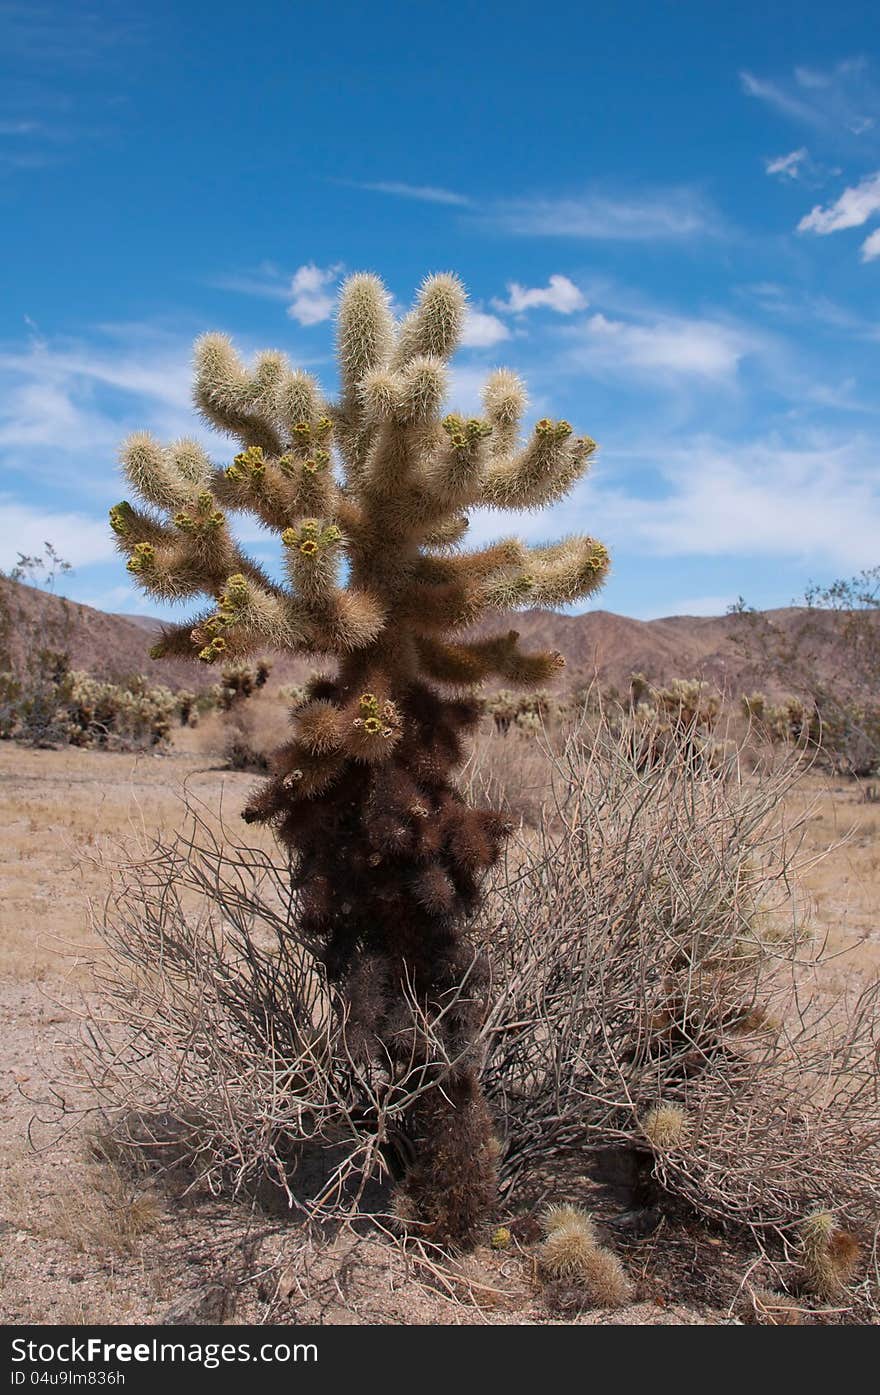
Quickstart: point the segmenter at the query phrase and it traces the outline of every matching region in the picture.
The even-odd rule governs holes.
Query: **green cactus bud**
[[[127,564],[127,569],[135,574],[142,574],[152,569],[156,562],[156,552],[152,544],[143,542],[136,545]]]
[[[123,537],[129,532],[134,511],[126,500],[110,508],[109,515],[110,525],[114,532]]]

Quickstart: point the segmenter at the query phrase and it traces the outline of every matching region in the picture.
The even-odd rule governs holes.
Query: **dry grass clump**
[[[577,1303],[581,1306],[608,1308],[623,1306],[632,1299],[633,1286],[617,1257],[600,1243],[590,1216],[579,1208],[572,1206],[554,1206],[547,1210],[542,1219],[546,1236],[539,1250],[538,1263],[542,1276],[560,1286],[553,1290],[556,1305]]]
[[[78,1180],[65,1194],[63,1207],[47,1223],[47,1234],[64,1241],[80,1252],[132,1253],[142,1238],[156,1228],[162,1214],[159,1199],[148,1178],[140,1171],[132,1171],[130,1158],[119,1155],[111,1140],[95,1136],[90,1141],[91,1160],[83,1180]]]

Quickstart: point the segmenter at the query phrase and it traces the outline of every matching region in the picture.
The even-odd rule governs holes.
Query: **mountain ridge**
[[[644,621],[598,609],[574,615],[549,610],[529,610],[498,615],[476,627],[478,633],[514,628],[520,632],[527,647],[559,649],[568,661],[557,686],[563,688],[584,687],[592,682],[624,692],[634,671],[659,684],[677,677],[701,678],[733,697],[762,686],[772,693],[775,686],[740,641],[746,636],[743,620],[735,614],[716,617],[672,616]],[[153,660],[148,656],[152,638],[162,629],[162,622],[152,616],[109,613],[6,578],[0,578],[0,623],[5,616],[4,632],[0,634],[0,667],[23,668],[28,636],[38,635],[44,646],[68,652],[72,666],[112,679],[139,673],[174,688],[202,689],[215,681],[215,672],[193,659]],[[833,672],[834,650],[830,628],[832,618],[825,613],[790,606],[761,613],[792,642],[807,619],[828,629],[828,643],[821,645],[822,666]],[[273,654],[273,682],[301,682],[314,666],[310,660]]]

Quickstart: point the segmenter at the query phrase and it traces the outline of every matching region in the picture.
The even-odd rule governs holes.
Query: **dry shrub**
[[[800,1245],[798,1225],[816,1207],[832,1206],[857,1226],[873,1218],[880,1185],[876,986],[833,1008],[814,990],[823,950],[809,947],[793,882],[798,856],[798,825],[786,826],[783,804],[802,768],[785,752],[756,774],[744,772],[734,750],[720,762],[696,763],[669,746],[647,768],[627,737],[600,721],[591,731],[578,727],[544,758],[551,763],[550,793],[539,829],[525,824],[471,934],[475,950],[488,946],[493,966],[492,1002],[477,1043],[481,1074],[505,1146],[499,1169],[509,1196],[520,1182],[608,1144],[637,1151],[665,1193],[709,1219],[783,1237],[790,1250]],[[289,870],[277,856],[229,838],[190,807],[186,829],[172,842],[120,867],[101,931],[108,953],[95,968],[104,1003],[89,1022],[90,1082],[124,1140],[174,1162],[184,1160],[214,1190],[271,1179],[293,1206],[348,1213],[360,1204],[368,1179],[386,1175],[410,1145],[403,1119],[432,1076],[455,1068],[417,1001],[399,1021],[400,1039],[433,1040],[434,1060],[414,1055],[409,1066],[351,1047],[343,1003],[329,986],[314,944],[303,937]],[[311,1144],[329,1152],[320,1175],[305,1175]],[[470,992],[466,978],[442,1013],[461,1012]]]
[[[337,991],[330,986],[315,944],[302,934],[289,869],[275,856],[233,839],[195,804],[189,804],[183,829],[171,843],[154,842],[133,860],[115,864],[113,891],[96,926],[104,951],[91,968],[97,993],[85,1012],[85,1051],[77,1075],[87,1094],[86,1109],[101,1111],[106,1138],[162,1171],[184,1173],[186,1188],[206,1187],[216,1193],[276,1189],[290,1206],[327,1216],[356,1212],[368,1183],[389,1174],[389,1153],[407,1154],[403,1121],[414,1102],[459,1066],[415,999],[400,1014],[398,1037],[412,1037],[412,1055],[364,1059],[360,1038]],[[467,1009],[469,988],[466,979],[443,1003],[442,1016]]]
[[[809,945],[794,887],[801,820],[787,827],[783,802],[804,768],[791,754],[768,756],[757,775],[743,771],[736,751],[697,765],[674,747],[662,747],[647,768],[627,737],[602,722],[591,732],[575,729],[556,754],[547,748],[553,776],[541,829],[525,835],[490,897],[480,936],[492,949],[496,1001],[484,1031],[486,1091],[507,1132],[503,1171],[509,1185],[534,1169],[550,1169],[563,1154],[616,1142],[648,1153],[661,1188],[714,1220],[788,1232],[813,1206],[832,1203],[863,1222],[874,1216],[880,1176],[880,1117],[876,1073],[878,984],[833,1007],[815,991],[823,950]]]

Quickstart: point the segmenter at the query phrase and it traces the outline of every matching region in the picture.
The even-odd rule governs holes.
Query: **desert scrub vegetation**
[[[218,1191],[269,1186],[304,1213],[351,1217],[360,1207],[418,1237],[429,1234],[409,1193],[414,1147],[413,1101],[432,1098],[436,1077],[457,1068],[444,1017],[478,1006],[478,1025],[468,1049],[490,1112],[495,1159],[505,1211],[511,1215],[537,1193],[555,1195],[609,1149],[620,1154],[662,1211],[747,1233],[773,1264],[774,1283],[812,1302],[821,1255],[811,1215],[829,1213],[835,1272],[845,1277],[834,1302],[848,1310],[877,1302],[867,1259],[876,1225],[880,1164],[877,986],[832,1004],[815,990],[825,948],[813,943],[796,887],[802,814],[788,826],[782,804],[804,769],[796,755],[774,752],[758,775],[731,750],[724,766],[689,761],[679,745],[665,745],[649,770],[637,759],[625,732],[602,719],[581,723],[544,750],[551,777],[541,820],[518,825],[470,929],[475,955],[491,946],[490,983],[477,997],[466,972],[445,1001],[429,1010],[411,989],[398,1005],[394,1028],[409,1050],[363,1059],[360,1024],[301,925],[297,891],[272,853],[218,832],[196,807],[179,837],[119,866],[108,914],[98,929],[108,950],[96,967],[100,992],[89,1025],[89,1082],[115,1138],[161,1165],[187,1165],[191,1182]],[[590,1300],[600,1272],[621,1296],[629,1290],[616,1259],[590,1252],[575,1276],[544,1266],[554,1302],[567,1309]],[[511,744],[490,732],[466,772],[471,786],[499,788],[497,759]],[[517,803],[515,754],[507,769],[511,809]]]
[[[538,509],[563,497],[587,469],[596,444],[565,421],[543,417],[523,436],[526,392],[516,374],[500,369],[486,380],[481,416],[446,411],[447,365],[460,340],[466,304],[465,290],[452,274],[427,277],[410,312],[396,324],[387,291],[376,276],[355,275],[342,287],[336,319],[341,398],[328,404],[315,380],[275,351],[263,352],[248,370],[224,335],[206,334],[196,344],[196,402],[208,422],[240,447],[229,465],[219,469],[192,439],[163,446],[143,432],[128,439],[121,452],[125,476],[144,507],[122,502],[111,510],[111,524],[132,576],[152,598],[177,601],[205,594],[210,604],[194,619],[166,631],[153,656],[186,655],[214,665],[270,649],[330,660],[333,670],[311,682],[265,783],[246,807],[247,820],[272,826],[280,842],[282,879],[295,890],[296,921],[287,938],[321,965],[345,1033],[351,1067],[370,1080],[379,1072],[420,1078],[394,1105],[407,1116],[411,1160],[404,1183],[411,1209],[433,1240],[470,1243],[495,1201],[495,1147],[474,1048],[490,973],[486,945],[478,954],[465,929],[509,829],[503,814],[467,803],[455,779],[481,708],[473,693],[491,678],[519,687],[541,687],[564,663],[556,652],[524,653],[515,629],[471,640],[460,632],[498,611],[572,602],[600,586],[610,563],[605,547],[587,536],[531,549],[513,537],[465,552],[469,508]],[[279,541],[284,581],[278,582],[241,550],[229,529],[228,511],[250,511]]]
[[[737,641],[743,651],[759,664],[762,672],[789,690],[791,695],[769,719],[771,727],[785,727],[785,704],[802,703],[803,719],[795,710],[794,719],[804,738],[815,745],[825,766],[835,774],[867,779],[880,771],[880,705],[876,699],[880,684],[880,565],[824,586],[810,585],[803,596],[804,609],[795,628],[788,633],[770,615],[754,610],[741,597],[731,612],[739,618]]]
[[[191,694],[177,695],[167,688],[136,675],[120,683],[97,679],[82,671],[70,670],[67,654],[44,649],[24,677],[11,673],[0,674],[0,737],[38,745],[69,745],[112,750],[137,750],[166,744],[176,721],[180,723],[184,706],[188,706]]]

